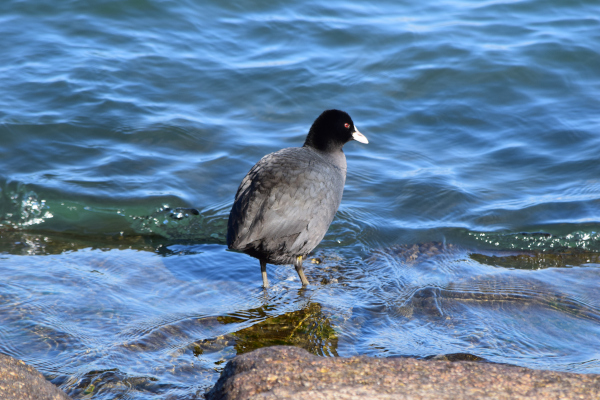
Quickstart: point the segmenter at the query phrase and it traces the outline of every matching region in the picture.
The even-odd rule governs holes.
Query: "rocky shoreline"
[[[45,377],[34,368],[21,361],[5,355],[0,354],[0,399],[5,400],[69,400],[70,398],[62,391],[44,378]]]
[[[418,360],[410,358],[373,358],[364,356],[348,358],[327,358],[315,356],[300,348],[283,346],[276,346],[260,349],[236,357],[228,362],[217,383],[206,395],[206,400],[277,399],[343,400],[356,398],[382,400],[397,399],[600,399],[600,375],[533,370],[525,368],[491,363],[459,361]]]
[[[482,362],[460,361],[420,360],[409,358],[374,358],[365,356],[348,358],[316,356],[301,348],[288,346],[274,346],[259,349],[236,357],[228,362],[219,379],[212,389],[205,395],[207,400],[236,400],[247,399],[258,400],[281,399],[337,400],[362,399],[388,400],[396,399],[600,399],[600,375],[534,370],[520,367]],[[0,399],[47,400],[70,400],[67,395],[47,380],[36,370],[22,361],[0,354]]]

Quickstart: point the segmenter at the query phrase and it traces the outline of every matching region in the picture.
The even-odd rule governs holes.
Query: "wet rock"
[[[600,399],[600,375],[580,374],[533,370],[525,368],[496,364],[471,362],[427,361],[408,358],[393,358],[383,359],[366,357],[340,358],[327,358],[315,356],[302,349],[292,347],[277,346],[259,349],[236,357],[227,364],[217,383],[206,396],[207,400],[261,399],[289,399],[334,400],[363,398],[382,400],[395,399]]]
[[[0,399],[39,400],[68,400],[71,398],[51,383],[46,380],[36,369],[26,364],[22,361],[0,354]]]

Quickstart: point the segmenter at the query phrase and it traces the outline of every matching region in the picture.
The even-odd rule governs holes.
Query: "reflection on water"
[[[302,290],[292,267],[274,266],[272,288],[262,291],[257,266],[245,255],[226,251],[224,245],[158,244],[147,238],[107,239],[94,251],[82,239],[65,235],[56,237],[2,232],[13,240],[27,244],[28,251],[18,245],[3,254],[0,275],[0,351],[30,362],[72,396],[111,399],[121,396],[143,399],[200,395],[213,384],[226,361],[239,354],[265,346],[282,344],[298,346],[320,356],[347,356],[359,354],[499,362],[546,369],[600,373],[600,356],[597,345],[600,335],[600,271],[597,253],[476,253],[442,242],[413,245],[399,245],[379,250],[361,259],[321,250],[307,265],[307,273],[314,284]],[[59,243],[66,251],[58,251]]]
[[[370,355],[405,355],[428,356],[438,354],[468,353],[487,360],[539,368],[586,372],[598,371],[600,364],[600,354],[593,344],[598,338],[600,322],[600,272],[597,253],[562,254],[536,254],[501,256],[490,256],[466,252],[449,246],[441,250],[438,243],[418,246],[398,246],[378,252],[368,259],[369,273],[382,284],[370,287],[363,283],[365,303],[357,300],[357,304],[364,304],[360,309],[355,305],[352,315],[342,329],[339,348],[344,349],[344,335],[351,331],[361,344],[353,343],[356,353],[371,347]],[[556,259],[560,261],[565,268],[557,268]],[[377,328],[367,325],[376,321]],[[519,260],[525,260],[524,265],[519,265]],[[555,263],[548,266],[549,259]]]

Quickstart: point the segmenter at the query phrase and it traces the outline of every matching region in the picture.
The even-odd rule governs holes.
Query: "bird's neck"
[[[323,152],[332,153],[342,152],[342,148],[344,144],[332,139],[331,137],[325,137],[324,135],[320,135],[316,134],[314,129],[311,127],[305,141],[303,147],[309,147],[316,150]]]
[[[346,157],[341,147],[335,151],[323,151],[314,148],[305,144],[304,146],[312,151],[322,159],[327,162],[333,165],[341,170],[345,173],[347,168]]]

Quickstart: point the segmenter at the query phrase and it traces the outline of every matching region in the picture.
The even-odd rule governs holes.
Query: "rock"
[[[5,355],[0,354],[0,399],[29,400],[71,400],[67,395],[51,383],[46,380],[37,370],[21,361]]]
[[[600,375],[543,371],[498,364],[471,362],[428,361],[409,358],[373,358],[369,357],[329,358],[315,356],[300,348],[280,346],[259,349],[236,357],[228,362],[217,383],[206,395],[207,400],[219,400],[252,399],[256,400],[281,399],[340,400],[360,398],[382,400],[397,399],[600,399]]]

